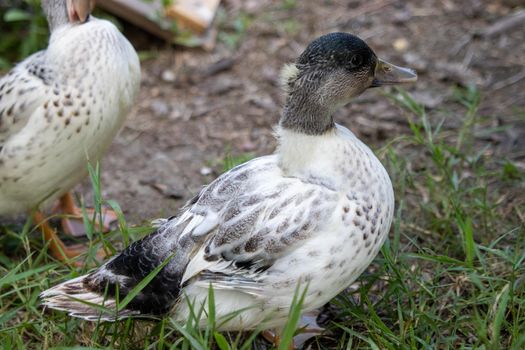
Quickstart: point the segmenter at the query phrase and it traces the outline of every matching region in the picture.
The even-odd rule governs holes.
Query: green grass
[[[423,107],[401,90],[387,95],[405,116],[410,131],[390,141],[377,152],[391,175],[396,193],[396,214],[389,239],[372,265],[361,277],[357,291],[342,293],[331,302],[332,313],[325,333],[310,342],[314,349],[525,349],[525,285],[524,172],[511,156],[500,153],[488,136],[502,132],[491,127],[492,116],[479,115],[478,108],[481,98],[477,89],[455,89],[452,100],[442,110],[428,116]],[[3,349],[62,348],[173,349],[245,349],[270,347],[257,336],[259,331],[242,333],[218,333],[214,318],[214,290],[210,290],[209,325],[201,331],[195,324],[201,311],[197,307],[186,324],[177,324],[169,316],[157,321],[126,320],[114,323],[89,323],[70,318],[59,312],[44,313],[39,305],[38,293],[63,280],[77,276],[85,271],[59,263],[47,255],[40,234],[28,223],[23,227],[4,227],[0,242],[0,345]],[[96,248],[103,246],[114,252],[150,231],[150,227],[129,227],[122,216],[118,231],[105,235],[98,233],[89,222],[98,218],[86,218],[92,257]],[[97,167],[91,167],[90,173],[94,187],[94,201],[97,208],[106,202],[102,199]],[[301,299],[298,293],[284,337],[289,341],[300,309]],[[239,163],[238,157],[227,157],[222,165],[227,168]],[[109,205],[120,210],[117,202],[109,201]]]
[[[27,56],[47,46],[48,28],[45,17],[39,5],[40,0],[14,0],[9,5],[0,3],[0,31],[2,34],[2,40],[0,40],[0,71],[10,68],[14,63]],[[24,37],[24,41],[19,39]]]
[[[223,9],[219,8],[217,15],[217,21],[219,29],[218,38],[219,42],[223,43],[228,48],[233,50],[237,48],[241,43],[245,36],[248,29],[253,19],[251,16],[241,11],[234,19],[230,19]]]
[[[45,15],[41,7],[41,0],[12,0],[10,1],[0,1],[0,31],[1,35],[0,46],[0,73],[7,71],[20,61],[32,54],[47,47],[49,34],[48,26]],[[108,20],[115,24],[118,28],[122,29],[122,25],[117,18],[95,7],[94,16]],[[176,27],[176,23],[172,21],[173,28],[165,28],[173,31],[175,36],[180,39],[177,41],[184,41],[183,33],[179,33]],[[156,52],[143,53],[138,54],[141,59],[151,58]],[[165,6],[171,4],[173,0],[162,0]],[[155,14],[156,18],[161,19],[161,14]]]

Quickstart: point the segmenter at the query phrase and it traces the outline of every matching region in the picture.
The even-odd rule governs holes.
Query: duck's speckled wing
[[[338,193],[321,183],[311,183],[292,177],[284,177],[278,165],[276,155],[258,158],[239,166],[224,174],[202,190],[186,207],[179,216],[169,219],[160,226],[156,232],[133,244],[98,270],[87,276],[82,287],[93,292],[94,299],[107,292],[116,292],[116,284],[122,298],[166,259],[171,259],[165,267],[128,305],[128,309],[150,314],[166,312],[179,298],[182,287],[189,283],[204,284],[206,289],[211,281],[216,289],[241,289],[249,293],[258,294],[260,280],[271,265],[277,260],[317,233],[320,226],[329,221],[339,200]]]
[[[202,243],[195,255],[191,259],[182,278],[183,283],[192,279],[214,282],[215,288],[241,287],[253,288],[257,280],[275,261],[319,231],[319,226],[329,221],[339,201],[339,195],[327,185],[319,182],[309,182],[293,177],[285,177],[278,166],[276,156],[262,157],[237,167],[220,177],[201,192],[195,202],[174,224],[186,226],[179,239],[183,239],[189,235],[194,241]]]
[[[31,56],[16,66],[5,76],[0,79],[0,146],[11,136],[15,134],[23,128],[28,122],[32,114],[47,101],[46,91],[50,89],[52,71],[45,64],[45,52],[41,51]]]

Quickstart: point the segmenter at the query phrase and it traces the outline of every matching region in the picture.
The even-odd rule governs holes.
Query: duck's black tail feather
[[[132,316],[151,316],[165,313],[170,310],[179,297],[181,290],[180,282],[187,262],[187,253],[191,248],[192,242],[180,243],[178,239],[180,227],[174,226],[167,223],[152,234],[132,244],[121,253],[93,272],[62,283],[45,291],[41,295],[44,306],[58,310],[66,311],[72,316],[94,321],[98,320],[113,321]],[[118,306],[137,286],[143,280],[167,259],[171,259],[158,273],[123,309]]]

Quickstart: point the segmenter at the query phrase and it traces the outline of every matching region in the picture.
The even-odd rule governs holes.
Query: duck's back
[[[52,34],[48,48],[27,58],[0,80],[0,110],[2,121],[0,125],[0,214],[7,214],[31,208],[44,200],[50,200],[69,190],[85,175],[88,161],[98,161],[109,146],[113,138],[123,123],[138,89],[140,81],[140,65],[135,51],[114,25],[109,22],[92,18],[88,23],[77,25],[67,25],[57,29]]]

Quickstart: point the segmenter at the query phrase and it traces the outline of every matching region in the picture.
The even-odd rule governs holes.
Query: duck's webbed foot
[[[62,226],[64,233],[68,234],[75,237],[84,236],[86,233],[83,217],[81,209],[77,207],[70,192],[68,192],[62,196],[57,209],[59,210],[61,214],[65,214],[61,221]],[[102,208],[102,224],[97,216],[95,219],[95,229],[104,232],[109,232],[118,219],[117,215],[113,210]],[[87,207],[86,211],[89,218],[93,217],[95,210]]]
[[[66,263],[76,266],[84,266],[84,261],[75,259],[87,252],[87,248],[85,245],[77,244],[68,246],[60,239],[55,230],[49,224],[43,214],[39,211],[36,211],[33,216],[35,224],[41,228],[44,238],[53,257]],[[102,250],[98,250],[95,257],[97,260],[101,261],[108,255]]]

